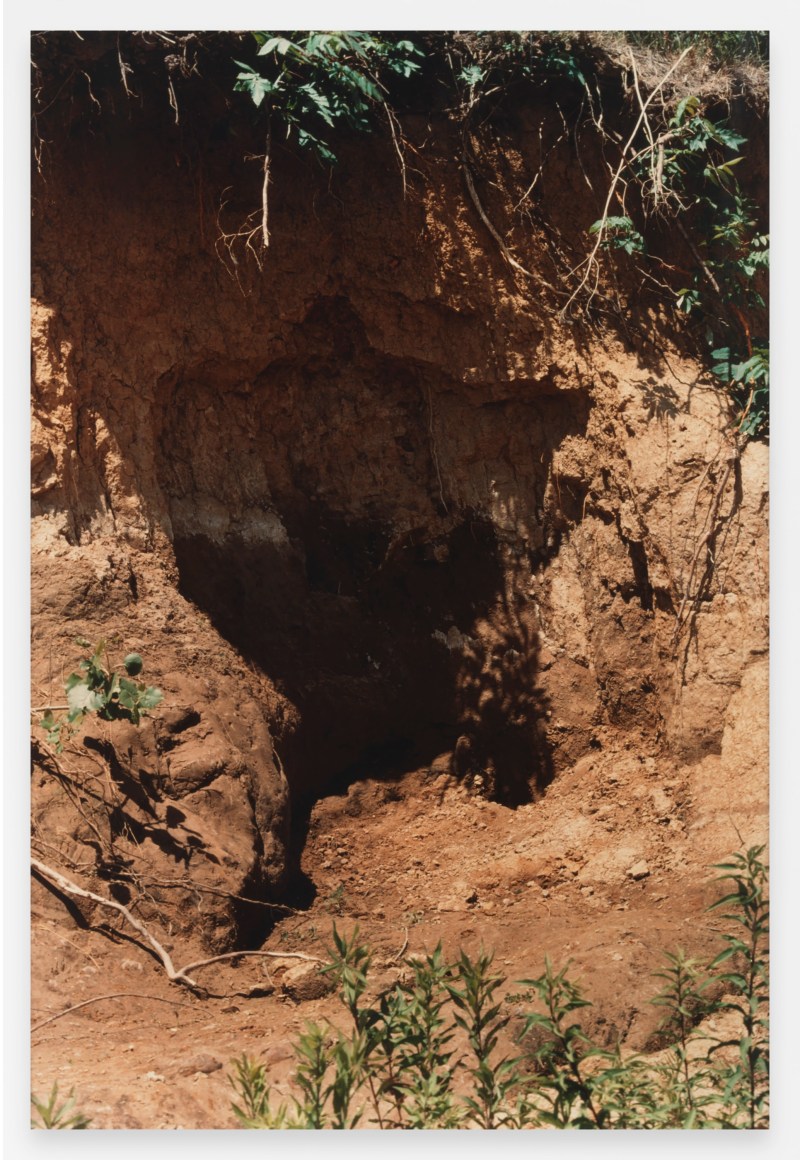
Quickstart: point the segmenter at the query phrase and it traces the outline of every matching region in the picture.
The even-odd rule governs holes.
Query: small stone
[[[328,975],[321,974],[318,964],[309,962],[302,962],[288,969],[281,981],[282,988],[285,994],[297,1001],[304,1001],[321,998],[330,993],[335,987],[333,979]]]
[[[630,867],[626,872],[628,876],[634,880],[640,880],[650,875],[650,870],[646,861],[642,859]]]
[[[189,1062],[178,1069],[178,1074],[182,1076],[189,1076],[196,1073],[200,1073],[208,1075],[222,1068],[222,1063],[210,1055],[203,1053],[192,1058]]]
[[[288,1041],[284,1041],[271,1046],[265,1054],[265,1064],[272,1065],[290,1059],[294,1058],[294,1051],[291,1045]]]
[[[149,1071],[143,1076],[144,1080],[152,1082],[157,1082],[161,1083],[165,1082],[165,1078],[163,1075],[159,1074],[154,1071]]]

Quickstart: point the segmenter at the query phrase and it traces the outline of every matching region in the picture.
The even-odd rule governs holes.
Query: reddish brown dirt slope
[[[547,287],[559,269],[546,229],[511,215],[513,185],[535,172],[549,111],[534,102],[484,156],[486,206],[539,284],[514,275],[466,198],[447,119],[409,119],[404,129],[418,152],[405,199],[390,144],[351,145],[329,185],[283,152],[274,161],[270,248],[261,272],[239,246],[235,266],[215,249],[223,189],[234,187],[220,222],[230,230],[252,208],[253,172],[204,122],[194,142],[162,118],[72,126],[34,190],[33,319],[33,706],[58,703],[81,637],[111,639],[114,658],[136,648],[166,700],[141,729],[94,722],[55,763],[36,732],[33,791],[35,856],[89,888],[133,906],[180,964],[211,954],[262,947],[320,954],[332,920],[360,924],[386,965],[401,946],[491,947],[511,980],[538,970],[544,956],[572,957],[596,996],[605,1033],[642,1047],[655,1026],[647,977],[662,949],[708,950],[709,863],[766,834],[767,454],[764,445],[735,446],[727,407],[701,368],[666,339],[661,309],[634,296],[641,346],[635,350],[616,331],[561,321]],[[175,989],[118,918],[84,901],[73,914],[38,878],[33,881],[34,1025],[76,1003],[114,993],[34,1033],[34,1091],[73,1084],[97,1127],[229,1126],[224,1071],[194,1068],[268,1046],[281,1084],[289,1068],[284,1047],[302,1019],[335,1011],[333,998],[293,1000],[289,968],[253,958],[203,969],[203,985],[226,998],[200,999]],[[578,256],[595,211],[571,151],[555,134],[540,211]],[[275,925],[267,902],[306,908]],[[602,180],[601,158],[583,161]]]

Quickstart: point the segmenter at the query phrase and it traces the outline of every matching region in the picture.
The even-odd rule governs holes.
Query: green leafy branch
[[[723,122],[708,118],[697,95],[683,96],[660,132],[652,123],[638,85],[635,62],[631,53],[636,91],[640,101],[639,127],[646,141],[637,146],[633,136],[626,146],[602,216],[588,231],[598,238],[588,264],[600,249],[621,251],[649,261],[644,238],[625,207],[629,182],[638,191],[642,213],[669,217],[681,235],[696,265],[688,280],[673,293],[675,306],[682,315],[696,318],[703,327],[713,374],[735,399],[738,409],[737,430],[748,437],[766,432],[768,419],[769,381],[768,341],[757,334],[763,324],[766,307],[762,292],[769,266],[769,237],[762,229],[758,207],[742,192],[738,176],[743,157],[739,151],[747,140]],[[622,202],[623,216],[610,215],[611,194]]]
[[[233,90],[248,93],[255,107],[266,115],[266,146],[262,191],[261,238],[264,249],[269,246],[268,203],[271,143],[274,123],[283,129],[286,140],[292,140],[322,163],[334,165],[337,160],[334,144],[335,133],[344,130],[365,133],[372,129],[377,109],[386,109],[394,136],[395,121],[386,100],[389,82],[393,79],[406,80],[420,71],[422,52],[412,40],[389,38],[362,31],[304,32],[279,33],[260,31],[252,33],[258,46],[256,65],[234,60],[239,69]]]
[[[137,680],[143,669],[143,661],[138,653],[132,652],[125,656],[122,663],[124,674],[113,671],[108,660],[105,641],[101,640],[89,655],[79,661],[79,671],[72,672],[65,683],[66,701],[66,713],[56,714],[56,707],[48,706],[38,724],[47,731],[47,740],[58,753],[62,752],[66,741],[86,716],[93,713],[103,720],[125,720],[135,725],[164,699],[161,690]],[[77,643],[86,648],[89,642],[81,638]]]

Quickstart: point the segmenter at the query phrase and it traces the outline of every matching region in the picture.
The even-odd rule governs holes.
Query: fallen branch
[[[117,901],[105,898],[79,886],[51,867],[37,859],[31,858],[31,864],[39,873],[53,882],[65,893],[90,900],[100,905],[117,911],[146,939],[161,962],[170,982],[183,984],[198,992],[202,989],[187,973],[216,962],[242,957],[295,958],[323,964],[326,960],[299,952],[245,951],[235,951],[199,960],[176,970],[170,955],[141,921],[136,918],[127,907]]]
[[[79,886],[46,864],[32,857],[31,865],[41,874],[48,878],[67,894],[88,899],[100,905],[117,911],[146,939],[160,960],[171,982],[182,982],[192,988],[197,988],[197,984],[185,975],[184,971],[177,971],[168,952],[155,938],[143,923],[136,919],[127,907],[115,901],[98,895]]]
[[[38,1023],[31,1028],[31,1035],[47,1025],[67,1015],[94,1003],[102,1001],[128,997],[145,999],[169,1004],[175,1006],[193,1009],[191,1005],[174,999],[165,998],[144,993],[134,993],[125,992],[102,995],[93,997],[59,1012]]]

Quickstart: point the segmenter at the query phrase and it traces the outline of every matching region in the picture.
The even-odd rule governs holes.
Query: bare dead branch
[[[40,860],[32,858],[30,863],[38,872],[52,881],[64,892],[73,896],[85,898],[107,908],[112,909],[123,915],[130,925],[134,927],[150,945],[161,962],[171,982],[183,982],[191,988],[197,988],[197,984],[181,971],[177,971],[169,954],[142,922],[135,918],[129,909],[117,901],[105,898],[79,886]]]
[[[194,971],[217,962],[241,957],[294,958],[322,964],[326,960],[299,952],[252,951],[236,951],[201,959],[176,970],[170,955],[152,934],[144,923],[134,917],[130,909],[117,901],[105,898],[79,886],[51,867],[33,857],[30,864],[41,874],[46,877],[65,893],[90,900],[100,905],[117,911],[136,929],[149,944],[161,962],[170,982],[183,984],[198,993],[202,988],[189,976],[189,971]]]
[[[262,245],[265,250],[269,247],[270,239],[268,224],[268,191],[270,176],[271,132],[271,124],[268,124],[265,152],[263,166],[262,205],[261,227]]]
[[[125,992],[121,993],[112,993],[93,997],[59,1012],[38,1023],[31,1028],[31,1035],[54,1021],[97,1002],[122,998],[139,998],[168,1004],[173,1006],[193,1009],[191,1004],[181,1002],[177,1000],[143,993],[136,993]]]
[[[617,189],[622,173],[629,161],[628,152],[646,117],[648,107],[669,78],[693,48],[690,44],[680,55],[649,94],[642,104],[639,115],[632,131],[622,149],[620,160],[613,176],[606,198],[595,243],[589,255],[573,272],[585,267],[585,272],[579,284],[570,296],[560,313],[563,319],[572,304],[586,287],[594,271],[594,283],[589,296],[590,301],[596,292],[600,273],[597,255],[604,240],[609,210]]]

